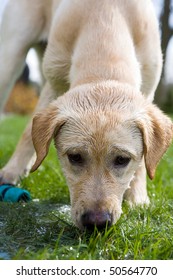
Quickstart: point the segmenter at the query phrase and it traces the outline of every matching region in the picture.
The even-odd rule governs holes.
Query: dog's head
[[[171,142],[173,131],[172,122],[157,107],[146,101],[142,95],[126,85],[121,85],[111,82],[106,82],[94,85],[83,85],[72,89],[52,103],[49,107],[35,116],[33,120],[32,136],[37,158],[32,170],[33,171],[37,169],[47,154],[51,140],[54,138],[55,143],[67,182],[69,187],[72,207],[72,216],[76,225],[80,228],[94,226],[92,225],[102,226],[107,223],[112,224],[116,222],[120,216],[123,196],[129,185],[144,156],[146,168],[149,176],[152,180],[157,165],[162,156],[167,149]]]

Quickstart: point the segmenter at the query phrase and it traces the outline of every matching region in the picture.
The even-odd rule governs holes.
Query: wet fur
[[[42,91],[33,122],[28,125],[11,159],[0,172],[0,181],[12,183],[17,182],[32,165],[31,158],[36,150],[36,159],[31,171],[36,170],[47,155],[51,141],[53,137],[69,188],[72,207],[72,216],[75,223],[79,228],[83,228],[81,217],[85,213],[89,212],[110,213],[112,225],[120,218],[123,198],[129,201],[130,205],[143,205],[149,203],[146,186],[146,170],[151,180],[154,176],[157,164],[169,146],[172,140],[173,129],[171,120],[166,116],[152,103],[162,68],[162,60],[158,24],[151,1],[101,0],[68,1],[42,0],[37,1],[13,0],[7,5],[2,24],[2,41],[0,47],[0,59],[4,69],[0,69],[0,104],[4,105],[10,91],[21,72],[28,49],[43,40],[49,40],[43,61],[43,70],[46,81]],[[85,163],[81,166],[74,166],[69,162],[68,153],[81,153]],[[127,166],[119,168],[113,164],[117,156],[128,156],[131,160]]]

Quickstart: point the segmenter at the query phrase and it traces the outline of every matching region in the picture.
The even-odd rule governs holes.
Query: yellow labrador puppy
[[[37,108],[38,112],[31,123],[27,127],[12,157],[6,166],[0,172],[2,182],[16,182],[25,172],[27,166],[36,149],[36,159],[31,171],[36,170],[47,155],[50,143],[53,137],[69,188],[72,208],[72,217],[76,225],[80,228],[93,228],[95,225],[100,228],[116,223],[121,214],[121,206],[124,197],[132,205],[141,205],[149,203],[146,187],[146,169],[150,179],[154,177],[156,166],[172,141],[173,129],[171,120],[167,117],[152,103],[157,85],[159,81],[162,65],[162,59],[158,26],[153,6],[150,0],[82,0],[64,0],[60,1],[52,0],[13,0],[8,3],[3,20],[0,53],[1,68],[0,73],[0,84],[1,104],[5,103],[8,93],[21,72],[28,49],[42,41],[47,41],[47,46],[43,60],[43,69],[46,81]]]

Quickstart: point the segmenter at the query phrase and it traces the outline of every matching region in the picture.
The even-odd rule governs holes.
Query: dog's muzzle
[[[86,211],[81,217],[81,222],[84,228],[88,229],[89,230],[93,230],[95,226],[96,227],[99,229],[103,229],[107,226],[111,226],[112,222],[112,214],[111,214],[107,211]]]

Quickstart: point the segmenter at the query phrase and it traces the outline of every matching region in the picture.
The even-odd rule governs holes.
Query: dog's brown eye
[[[70,163],[74,165],[79,165],[83,163],[84,161],[82,157],[79,153],[75,154],[68,154],[68,158]]]
[[[125,167],[127,166],[131,159],[127,157],[119,156],[117,156],[114,161],[114,166],[118,168]]]

